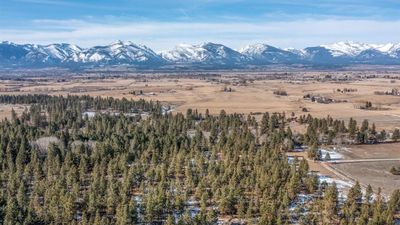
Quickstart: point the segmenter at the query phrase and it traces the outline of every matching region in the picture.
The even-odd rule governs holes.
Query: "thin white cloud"
[[[247,23],[239,22],[230,23],[164,22],[137,21],[113,23],[90,22],[79,20],[35,20],[32,24],[32,28],[23,30],[15,29],[0,29],[0,40],[7,40],[19,43],[44,43],[66,42],[78,44],[84,46],[90,46],[110,43],[118,39],[129,40],[146,45],[157,50],[169,49],[180,43],[199,43],[209,41],[222,43],[234,48],[239,48],[244,45],[259,42],[267,43],[280,47],[302,47],[329,43],[344,40],[351,40],[371,43],[398,42],[400,35],[400,21],[348,20],[323,20],[308,19],[282,22]]]
[[[26,3],[30,4],[41,5],[46,5],[56,7],[64,7],[75,8],[96,9],[119,10],[126,10],[126,7],[120,6],[116,4],[112,6],[106,6],[99,4],[94,4],[83,1],[79,2],[64,0],[13,0],[16,2]]]

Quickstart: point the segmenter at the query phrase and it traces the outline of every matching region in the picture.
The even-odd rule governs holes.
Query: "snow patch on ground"
[[[325,161],[325,159],[328,152],[330,156],[331,161],[332,160],[338,160],[343,158],[343,155],[335,151],[324,149],[320,149],[321,153],[321,159]]]
[[[294,163],[295,159],[296,158],[292,156],[288,156],[287,159],[289,164],[292,165]]]
[[[298,194],[294,202],[293,201],[289,207],[289,211],[292,212],[296,210],[300,207],[304,213],[305,211],[305,205],[313,201],[314,198],[310,195],[306,194]]]
[[[83,117],[88,116],[86,117],[91,118],[95,117],[96,113],[97,115],[97,112],[89,111],[85,112],[83,112],[82,115]]]
[[[354,186],[354,183],[350,181],[346,181],[341,179],[333,178],[332,177],[320,174],[318,174],[318,179],[320,183],[320,184],[325,183],[329,184],[327,185],[333,185],[331,184],[336,183],[337,191],[338,189],[339,199],[341,201],[345,201],[345,200],[347,197],[347,192],[350,188]]]
[[[330,177],[325,175],[319,175],[318,178],[320,183],[326,182],[328,185],[333,184],[335,182],[339,191],[339,189],[344,189],[351,188],[354,184],[352,182]]]

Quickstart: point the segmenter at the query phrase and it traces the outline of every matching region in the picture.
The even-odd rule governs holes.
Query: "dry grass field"
[[[357,180],[365,187],[370,184],[376,192],[380,188],[382,189],[382,193],[386,196],[390,196],[392,192],[400,187],[400,176],[393,175],[389,172],[392,166],[400,166],[400,161],[388,161],[366,162],[358,162],[335,164],[317,161],[309,160],[308,161],[311,171],[316,171],[322,175],[353,183]],[[356,145],[348,146],[345,148],[338,148],[338,152],[342,155],[344,160],[361,159],[387,159],[400,158],[400,143],[389,143],[387,144],[365,145]],[[287,156],[297,156],[305,158],[307,154],[304,152],[289,152]],[[338,174],[344,175],[339,177]]]
[[[349,176],[355,180],[358,180],[363,186],[370,184],[376,192],[380,188],[382,189],[382,193],[386,196],[390,196],[392,192],[400,187],[400,176],[391,174],[389,171],[392,166],[393,166],[394,162],[358,162],[360,163],[355,163],[339,164],[333,165],[334,168]],[[400,165],[400,162],[397,162],[397,165]]]
[[[26,108],[28,106],[20,105],[10,105],[0,104],[0,121],[6,118],[10,118],[12,109],[14,109],[17,115],[23,114],[22,113]]]
[[[376,190],[380,187],[386,196],[390,196],[391,192],[400,187],[400,176],[393,175],[389,172],[392,166],[400,166],[400,161],[377,161],[375,162],[358,162],[338,164],[330,164],[330,166],[354,180],[357,180],[365,186],[369,184]],[[358,145],[348,146],[348,148],[342,148],[340,152],[343,156],[343,159],[389,159],[400,158],[400,143],[390,143],[386,144],[366,145]]]
[[[344,157],[344,159],[381,159],[400,158],[400,143],[388,143],[386,144],[364,145],[356,145],[350,146],[346,148],[340,152]]]
[[[90,79],[72,79],[64,81],[55,80],[37,81],[3,81],[0,85],[0,94],[8,94],[45,93],[56,95],[74,94],[78,95],[87,94],[93,96],[109,96],[118,98],[122,97],[136,99],[157,100],[175,107],[175,111],[184,112],[189,108],[198,109],[201,113],[208,109],[215,115],[223,109],[228,113],[275,112],[295,113],[296,115],[305,114],[301,109],[306,108],[312,116],[325,117],[329,115],[334,118],[348,120],[351,116],[360,122],[365,119],[375,123],[378,129],[392,130],[400,125],[400,96],[374,95],[374,91],[389,91],[394,88],[400,87],[400,82],[394,83],[389,79],[380,78],[374,79],[363,79],[339,82],[333,81],[296,81],[264,79],[260,80],[248,81],[244,84],[238,84],[236,77],[222,77],[217,80],[162,77],[158,79],[119,78],[94,80]],[[345,102],[325,104],[312,102],[308,99],[302,99],[307,94],[323,97]],[[383,108],[383,110],[366,110],[356,109],[355,106],[365,104],[366,101],[371,101],[373,105]],[[284,90],[289,94],[286,96],[277,96],[272,93],[276,90]],[[356,89],[356,92],[344,93],[335,91],[344,88]],[[224,87],[232,88],[232,92],[223,92]],[[141,95],[132,95],[132,91],[138,92],[143,91]]]

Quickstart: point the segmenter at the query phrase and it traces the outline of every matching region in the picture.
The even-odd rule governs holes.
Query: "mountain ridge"
[[[129,41],[117,41],[107,45],[100,45],[87,48],[83,48],[69,43],[57,43],[45,45],[29,44],[17,44],[4,40],[0,45],[0,66],[8,68],[55,67],[100,67],[124,65],[136,67],[157,68],[168,66],[192,66],[223,67],[230,68],[280,64],[289,65],[295,64],[316,65],[337,65],[366,64],[389,65],[400,65],[400,43],[370,44],[355,42],[339,42],[328,45],[313,46],[300,49],[289,48],[285,49],[262,43],[248,45],[238,50],[229,47],[222,44],[207,42],[195,45],[181,44],[170,50],[157,52],[144,45],[136,44]]]

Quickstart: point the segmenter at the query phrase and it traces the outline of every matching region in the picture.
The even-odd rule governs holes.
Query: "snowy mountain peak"
[[[242,54],[253,55],[263,54],[263,52],[267,51],[269,49],[274,48],[276,48],[269,45],[261,43],[255,43],[257,44],[248,45],[238,51],[242,53]]]
[[[303,57],[307,55],[307,52],[303,49],[289,48],[285,48],[284,50],[292,53]]]
[[[347,56],[354,57],[360,54],[365,51],[375,51],[384,54],[392,56],[396,56],[397,52],[400,48],[400,43],[398,44],[389,43],[383,44],[368,44],[357,42],[350,41],[348,42],[339,42],[329,45],[321,45],[321,47],[323,47],[331,51],[331,52],[334,57]]]
[[[178,45],[174,47],[175,48],[169,51],[164,51],[160,52],[161,57],[162,57],[168,61],[173,62],[178,62],[183,63],[200,61],[204,59],[205,49],[200,45],[182,44],[178,44]]]
[[[126,41],[118,40],[113,42],[109,45],[112,46],[127,46],[132,45],[134,44],[130,41]]]
[[[203,63],[218,64],[233,64],[241,62],[245,57],[238,52],[224,45],[210,42],[206,42],[198,45],[182,44],[177,45],[173,50],[160,52],[160,55],[166,60],[171,62],[180,63],[198,63],[205,64]]]
[[[371,45],[373,49],[374,49],[387,54],[393,57],[398,57],[400,52],[400,43],[395,44],[393,43],[390,43],[386,44],[377,44]]]
[[[367,44],[356,42],[351,41],[345,42],[341,41],[330,45],[322,45],[320,46],[330,50],[333,56],[337,57],[340,56],[355,56],[361,53],[361,52],[372,48],[372,46]]]
[[[134,48],[142,49],[146,49],[146,51],[154,51],[144,45],[138,44],[136,44],[130,41],[124,41],[118,40],[114,42],[107,46],[105,47],[109,47],[114,49],[131,47]]]
[[[203,42],[203,43],[199,45],[204,47],[207,46],[221,46],[221,44],[217,44],[212,42]]]
[[[240,52],[250,58],[255,62],[258,64],[285,63],[290,62],[298,62],[300,58],[303,55],[289,51],[271,46],[266,44],[259,43],[257,44],[249,45],[241,49]]]

